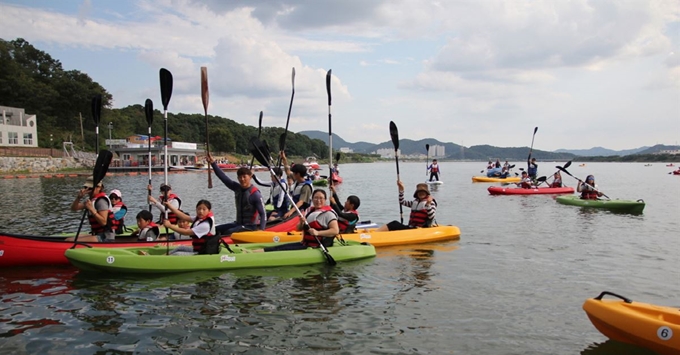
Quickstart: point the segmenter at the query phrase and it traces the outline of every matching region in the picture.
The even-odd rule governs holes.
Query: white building
[[[348,147],[343,147],[339,149],[340,152],[345,153],[353,153],[353,149],[352,149]]]
[[[37,126],[37,120],[36,115],[26,115],[24,108],[17,108],[0,106],[0,146],[13,147],[38,147]]]
[[[446,156],[445,151],[445,146],[437,145],[431,145],[428,150],[429,156],[434,157],[444,157]]]
[[[386,148],[381,148],[383,149],[379,149],[372,153],[373,154],[378,154],[382,157],[380,158],[392,158],[396,157],[394,155],[395,152],[394,149]],[[400,157],[401,155],[401,153],[399,149],[397,152],[397,153]]]

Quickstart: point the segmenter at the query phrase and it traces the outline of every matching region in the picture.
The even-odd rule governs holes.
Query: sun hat
[[[116,196],[120,199],[122,199],[122,194],[119,189],[115,189],[110,192],[109,197],[111,197],[111,195],[115,195]]]
[[[427,184],[425,183],[420,183],[416,185],[416,190],[414,193],[413,197],[416,198],[417,198],[418,192],[423,191],[427,193],[427,195],[430,195],[429,189]]]

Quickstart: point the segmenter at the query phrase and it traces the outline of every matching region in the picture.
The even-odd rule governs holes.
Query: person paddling
[[[91,228],[91,236],[83,237],[79,236],[78,241],[101,242],[106,241],[111,242],[115,240],[115,231],[111,228],[110,221],[113,217],[112,204],[104,190],[104,186],[101,180],[95,187],[93,183],[93,177],[88,177],[71,205],[71,211],[77,211],[87,209],[88,213],[88,218]],[[80,201],[86,196],[90,197],[84,202]],[[75,238],[68,238],[67,241],[73,241]]]
[[[531,158],[530,154],[528,159],[527,160],[527,166],[528,164],[527,172],[529,176],[532,180],[535,180],[537,175],[538,164],[536,162],[536,158]]]
[[[526,172],[528,171],[523,171],[521,176],[521,180],[518,184],[517,182],[516,185],[522,188],[529,189],[533,187],[534,186],[532,178],[530,178],[528,173]]]
[[[553,176],[553,180],[551,184],[550,185],[551,188],[559,188],[563,186],[562,181],[561,174],[558,170]]]
[[[440,169],[438,164],[437,159],[433,159],[431,165],[427,168],[430,172],[430,176],[429,181],[433,181],[433,177],[436,181],[439,181],[439,175]]]
[[[577,186],[577,192],[581,192],[581,199],[597,199],[603,195],[603,193],[598,191],[595,181],[594,175],[587,175],[586,179],[584,184],[580,179]]]

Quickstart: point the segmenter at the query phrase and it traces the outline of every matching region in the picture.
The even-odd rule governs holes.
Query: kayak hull
[[[315,248],[309,248],[304,250],[269,252],[252,252],[252,250],[275,245],[276,243],[252,244],[237,246],[231,246],[233,253],[223,247],[218,254],[206,255],[174,256],[166,255],[166,249],[161,247],[147,248],[90,248],[68,249],[65,254],[70,262],[81,270],[98,272],[138,274],[164,274],[199,271],[217,271],[253,268],[312,265],[326,263],[327,261],[321,249]],[[338,243],[327,249],[335,261],[340,262],[373,257],[376,255],[375,248],[368,243],[348,242],[346,246]],[[140,251],[145,251],[149,255],[140,255]]]
[[[552,188],[548,187],[530,188],[508,188],[500,186],[492,186],[488,188],[488,192],[492,195],[526,195],[549,194],[570,194],[574,193],[574,189],[572,187],[568,187]]]
[[[436,226],[438,227],[410,229],[408,230],[379,232],[374,229],[360,229],[355,233],[342,234],[343,240],[352,241],[367,242],[377,247],[397,245],[415,244],[460,239],[460,229],[455,226]],[[292,242],[302,240],[301,232],[275,233],[263,231],[250,232],[234,233],[232,236],[232,241],[241,243]]]
[[[560,196],[556,197],[556,201],[561,204],[603,209],[604,209],[616,212],[637,213],[642,213],[646,203],[642,200],[588,200],[582,199],[577,195],[571,195],[569,196]]]
[[[443,181],[427,181],[425,182],[429,185],[442,185],[444,184]]]
[[[631,303],[621,300],[602,300],[600,296],[585,301],[583,308],[593,325],[604,335],[613,340],[643,347],[654,351],[662,355],[680,354],[680,309],[660,306],[627,300]]]
[[[473,182],[517,182],[521,181],[521,177],[515,177],[499,178],[495,177],[479,176],[473,176],[472,179]]]

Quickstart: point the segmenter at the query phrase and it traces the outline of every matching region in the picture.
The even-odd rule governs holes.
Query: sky
[[[264,111],[263,126],[285,127],[292,91],[292,71],[295,67],[294,97],[288,130],[295,132],[311,130],[328,131],[328,113],[332,114],[332,131],[349,142],[364,141],[374,143],[390,141],[389,121],[395,121],[401,138],[416,140],[427,138],[469,146],[487,144],[503,147],[529,147],[535,127],[540,127],[534,139],[535,150],[584,149],[599,146],[617,150],[680,142],[680,3],[676,0],[583,1],[551,0],[478,1],[370,0],[315,1],[311,0],[79,0],[0,0],[0,39],[23,38],[60,61],[65,69],[85,72],[113,95],[115,109],[152,99],[156,108],[162,108],[158,70],[166,67],[175,77],[169,112],[203,113],[200,84],[200,67],[207,66],[210,98],[208,113],[257,127],[259,112]],[[327,70],[332,69],[332,102],[329,108],[325,80]]]

